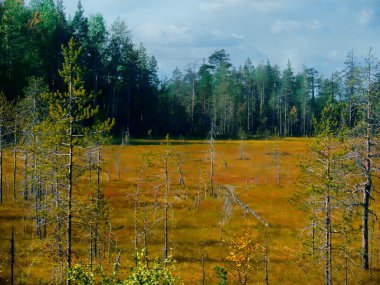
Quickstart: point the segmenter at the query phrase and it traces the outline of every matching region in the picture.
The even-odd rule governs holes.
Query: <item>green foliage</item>
[[[315,68],[306,68],[299,73],[295,73],[290,62],[283,71],[268,61],[254,66],[248,57],[243,67],[234,67],[226,50],[222,49],[214,51],[198,70],[194,66],[182,72],[178,69],[174,70],[172,79],[160,81],[158,77],[158,64],[154,56],[148,54],[143,44],[138,45],[134,44],[130,30],[124,21],[117,18],[108,30],[102,14],[86,17],[84,9],[80,1],[72,19],[66,17],[62,0],[29,1],[5,0],[0,7],[0,89],[10,101],[24,97],[23,91],[30,76],[41,77],[52,90],[61,90],[66,86],[59,76],[58,69],[64,61],[60,45],[66,45],[71,37],[82,51],[76,59],[81,67],[83,87],[100,96],[92,99],[95,105],[102,106],[96,116],[101,122],[106,118],[114,118],[113,135],[120,135],[127,132],[133,137],[146,137],[148,133],[163,137],[169,132],[174,136],[191,136],[204,137],[213,123],[219,135],[227,137],[237,137],[241,128],[249,135],[269,133],[274,134],[277,130],[280,136],[310,136],[314,133],[313,117],[318,121],[322,118],[322,110],[331,96],[332,100],[343,102],[340,111],[340,126],[346,125],[351,128],[358,124],[364,114],[359,109],[364,94],[365,70],[357,61],[352,52],[348,53],[343,72],[336,72],[324,78]],[[373,77],[374,87],[378,82],[380,77]]]
[[[331,97],[322,112],[320,121],[316,125],[317,139],[310,146],[308,154],[299,165],[303,173],[300,179],[299,191],[293,196],[293,200],[299,209],[307,213],[309,221],[300,235],[303,246],[299,253],[301,260],[307,259],[313,263],[324,259],[325,266],[334,269],[340,266],[336,255],[343,255],[350,251],[350,242],[347,236],[353,225],[353,205],[360,203],[357,196],[353,191],[355,183],[355,169],[346,128],[340,125],[341,103],[333,101]],[[300,261],[300,266],[305,267],[307,263]],[[331,252],[331,243],[335,251]],[[326,278],[330,278],[326,272]],[[332,233],[336,234],[331,238]]]
[[[118,275],[114,272],[108,275],[101,266],[97,266],[92,272],[89,265],[76,264],[74,267],[69,270],[69,279],[75,283],[73,284],[80,285],[121,285],[126,283],[119,279]]]
[[[217,277],[219,281],[218,280],[218,285],[226,285],[228,284],[227,279],[227,275],[228,273],[226,269],[217,265],[214,268],[216,276]]]
[[[27,35],[28,12],[23,3],[23,1],[15,0],[6,0],[1,4],[2,12],[0,20],[0,91],[4,92],[7,97],[12,100],[14,98],[21,92],[26,77],[30,71],[30,59],[33,53],[28,48],[30,44],[30,39]]]
[[[88,267],[79,265],[78,264],[69,270],[69,278],[70,280],[75,282],[75,284],[80,285],[94,285],[95,283],[93,276]]]
[[[248,137],[247,133],[245,132],[243,128],[240,128],[238,134],[238,138],[239,136],[240,140],[246,140]]]
[[[0,93],[0,125],[2,128],[9,127],[8,124],[10,123],[11,119],[11,104],[4,95],[3,93]],[[1,136],[5,136],[6,131],[1,134],[3,135]]]
[[[74,281],[75,284],[80,285],[173,285],[177,283],[178,277],[173,275],[174,266],[174,262],[171,257],[163,261],[155,260],[147,267],[144,251],[137,254],[137,265],[131,269],[131,274],[124,280],[120,280],[115,273],[107,275],[100,266],[92,273],[89,266],[75,265],[70,271],[70,280]]]
[[[172,272],[175,270],[174,263],[171,257],[166,260],[162,261],[156,260],[148,267],[145,260],[144,256],[144,252],[137,254],[137,266],[132,269],[132,273],[123,284],[128,285],[137,285],[141,284],[152,285],[172,285],[177,283],[178,277],[174,276]]]
[[[72,124],[74,129],[73,131],[77,133],[83,132],[83,129],[89,129],[84,126],[84,122],[89,120],[95,116],[99,109],[92,104],[94,97],[94,95],[86,93],[82,79],[82,71],[78,60],[80,53],[80,48],[77,47],[72,38],[69,42],[68,47],[62,47],[64,56],[64,62],[62,68],[59,73],[67,87],[67,92],[62,92],[58,91],[44,94],[43,98],[49,103],[49,116],[50,122],[54,124],[54,128],[62,129],[60,133],[62,136],[67,132],[70,124]]]
[[[316,133],[319,137],[334,136],[336,135],[343,130],[338,128],[339,122],[338,123],[339,116],[339,112],[338,103],[334,102],[333,101],[331,97],[322,111],[321,119],[316,126]]]

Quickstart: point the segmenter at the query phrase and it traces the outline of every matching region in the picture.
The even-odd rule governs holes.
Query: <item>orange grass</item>
[[[296,163],[307,153],[307,144],[312,140],[296,138],[294,139],[244,141],[244,159],[240,160],[240,141],[217,141],[215,147],[215,183],[233,185],[240,198],[271,225],[267,230],[269,245],[269,277],[272,284],[321,284],[323,280],[323,272],[318,268],[302,270],[297,258],[301,245],[297,235],[306,223],[306,215],[298,210],[289,201],[290,196],[301,186],[297,184],[300,173]],[[201,256],[205,255],[206,284],[216,284],[214,268],[216,264],[224,266],[224,258],[227,252],[226,242],[235,235],[239,235],[244,227],[252,227],[260,238],[262,228],[258,221],[252,216],[243,212],[238,205],[234,207],[232,214],[220,232],[220,223],[224,200],[220,198],[211,197],[203,191],[209,187],[209,145],[204,141],[189,141],[185,143],[177,142],[170,147],[180,154],[186,186],[185,190],[178,185],[178,166],[174,163],[170,164],[169,170],[171,189],[170,200],[171,208],[169,212],[170,223],[169,236],[171,252],[177,261],[176,268],[181,282],[188,284],[201,284]],[[128,267],[132,265],[134,230],[134,197],[137,181],[137,174],[142,163],[143,154],[151,153],[156,165],[145,170],[143,177],[141,202],[154,202],[154,192],[153,187],[159,185],[158,196],[161,202],[164,186],[163,153],[168,148],[153,141],[143,141],[144,145],[116,146],[108,146],[103,149],[105,160],[102,173],[102,183],[111,208],[113,234],[117,243],[117,248],[122,250],[121,260],[126,272]],[[32,206],[24,206],[21,200],[22,192],[18,193],[19,201],[13,203],[11,192],[10,153],[5,159],[5,177],[9,183],[4,205],[0,206],[0,261],[0,283],[9,277],[8,251],[10,226],[16,226],[16,281],[31,284],[49,284],[52,267],[49,258],[49,240],[38,241],[34,235],[33,222],[28,214]],[[148,250],[150,258],[162,256],[163,242],[163,220],[152,225],[148,237]],[[350,284],[377,284],[379,266],[377,262],[371,276],[364,274],[350,275]],[[80,237],[74,235],[74,261],[83,260],[87,257],[88,244]],[[264,274],[261,266],[254,274],[253,284],[264,284]],[[194,205],[200,183],[202,191],[199,213]],[[274,156],[276,146],[278,151],[279,168],[277,169]],[[155,215],[151,208],[148,214],[151,223]],[[156,209],[156,218],[162,217],[162,209]],[[142,215],[140,210],[139,230],[142,230]],[[342,277],[340,273],[335,276],[337,281],[342,282]],[[74,200],[84,194],[74,192]],[[120,168],[120,180],[116,171]],[[17,179],[21,181],[21,169]],[[279,169],[279,185],[276,173]],[[231,284],[235,283],[230,275]],[[74,229],[79,226],[74,223]]]

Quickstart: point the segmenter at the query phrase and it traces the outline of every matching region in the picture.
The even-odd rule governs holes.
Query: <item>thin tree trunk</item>
[[[0,120],[0,206],[3,202],[3,167],[3,147],[2,143],[3,139],[2,128],[2,123]],[[1,121],[3,119],[1,118],[0,118]]]
[[[165,186],[164,209],[165,213],[164,220],[164,259],[167,259],[168,257],[168,198],[170,187],[169,183],[168,164],[168,158],[166,155],[165,162]]]
[[[56,211],[57,209],[56,218],[56,239],[58,246],[58,253],[59,261],[61,264],[62,265],[63,248],[62,247],[61,228],[61,224],[60,207],[60,195],[59,191],[58,186],[59,185],[58,178],[56,178],[55,181],[56,202]]]
[[[93,148],[89,147],[88,152],[88,160],[89,166],[88,164],[89,170],[89,180],[91,184],[92,178],[92,149]]]
[[[223,216],[222,216],[219,224],[220,240],[220,244],[223,245]]]
[[[238,196],[234,194],[234,188],[231,186],[221,186],[221,189],[225,191],[228,196],[232,201],[236,203],[241,207],[247,212],[251,214],[265,226],[269,226],[269,224],[264,221],[257,213],[247,206],[244,202],[240,200]]]
[[[33,152],[32,151],[31,161],[31,165],[30,182],[30,191],[32,195],[35,194],[35,176],[36,171],[35,156]]]
[[[247,133],[249,137],[250,134],[250,98],[251,86],[249,86],[247,94]]]
[[[90,242],[89,251],[90,267],[90,272],[94,271],[93,270],[93,229],[91,223],[90,226]]]
[[[205,273],[205,262],[204,257],[204,253],[203,251],[201,259],[202,271],[202,285],[205,285],[205,276],[206,278]]]
[[[135,255],[137,256],[138,252],[138,217],[139,199],[140,190],[142,171],[143,173],[143,168],[141,168],[138,177],[137,186],[135,194],[135,207],[134,212],[135,216],[134,231],[135,236],[134,239]],[[135,264],[137,267],[137,257],[135,260],[136,264]]]
[[[286,137],[288,134],[287,128],[288,122],[288,117],[287,113],[288,105],[288,97],[286,93],[284,108],[284,136]]]
[[[99,241],[99,221],[98,216],[99,218],[100,204],[101,194],[100,179],[101,169],[100,165],[101,161],[100,142],[98,142],[97,150],[96,167],[96,205],[97,213],[95,227],[95,233],[94,242],[93,244],[95,256],[97,256],[98,261],[98,263],[100,258]]]
[[[11,258],[10,262],[11,266],[11,285],[15,284],[14,283],[14,274],[15,256],[15,249],[14,232],[14,228],[12,225],[11,234],[11,241],[10,250]]]
[[[325,245],[324,249],[325,253],[325,284],[327,285],[331,285],[332,283],[332,267],[331,260],[332,262],[331,253],[331,214],[330,193],[330,189],[328,185],[327,187],[327,191],[325,199]],[[330,141],[329,139],[328,154],[327,171],[327,175],[326,179],[330,179],[331,176],[330,171],[330,162],[331,158],[330,145]]]
[[[144,204],[144,217],[143,234],[143,240],[145,252],[145,258],[146,266],[148,266],[148,258],[147,241],[147,221],[146,204]]]
[[[240,141],[240,160],[243,160],[243,155],[244,151],[243,148],[244,150],[243,145],[243,139],[241,136]]]
[[[195,100],[195,82],[194,73],[192,76],[192,87],[191,104],[191,123],[193,129],[194,121],[194,116]]]
[[[211,196],[215,195],[214,194],[214,158],[215,154],[214,143],[214,136],[213,138],[214,132],[213,125],[212,125],[210,133],[210,188]]]
[[[263,120],[264,118],[263,119],[264,111],[264,103],[265,89],[264,82],[263,82],[260,99],[260,108],[259,112],[260,116],[260,123],[263,124]],[[265,127],[262,125],[263,129]]]
[[[28,153],[27,149],[25,149],[24,154],[24,201],[27,201],[28,199],[28,166]]]
[[[36,183],[35,181],[36,187],[34,192],[35,198],[35,205],[36,223],[36,232],[39,239],[41,239],[42,235],[41,234],[41,191],[40,186],[38,182],[38,174],[36,171],[36,178],[35,176],[36,181]]]
[[[185,187],[185,184],[183,176],[182,167],[182,165],[179,154],[178,152],[176,155],[177,156],[177,160],[178,170],[180,175],[179,180],[179,185],[183,187]]]
[[[363,203],[362,224],[362,269],[365,270],[369,270],[369,228],[368,222],[369,220],[369,213],[370,191],[371,183],[366,183],[364,190],[363,197]]]
[[[275,170],[275,174],[277,185],[280,185],[281,180],[280,175],[280,165],[279,160],[280,160],[279,156],[280,156],[278,149],[277,141],[277,137],[274,142],[274,156]]]
[[[113,224],[109,223],[108,241],[108,261],[110,264],[111,245],[111,239],[112,229],[112,225]]]
[[[312,257],[316,256],[315,255],[315,225],[314,216],[313,214],[312,226],[311,224],[312,230]]]
[[[265,227],[264,229],[265,247],[265,254],[264,258],[265,270],[265,284],[268,285],[269,285],[269,274],[268,267],[269,263],[268,250],[268,245],[267,232]]]
[[[71,268],[72,256],[72,198],[73,176],[73,152],[74,148],[73,143],[73,106],[74,102],[73,93],[73,83],[71,78],[69,85],[70,96],[69,101],[69,151],[68,174],[68,180],[67,203],[67,261],[66,259],[67,265],[67,285],[71,285],[71,281],[69,277],[69,272]]]
[[[345,228],[344,235],[344,284],[347,285],[348,285],[348,251],[348,237],[347,228]]]
[[[223,124],[223,134],[226,134],[227,118],[227,95],[228,94],[224,93],[224,109]]]
[[[72,131],[73,133],[72,127],[72,123],[70,123],[70,132],[69,153],[69,163],[68,178],[69,182],[67,196],[67,204],[68,202],[67,211],[67,269],[69,270],[71,269],[72,241],[72,186],[73,180],[72,182],[73,177],[72,173],[73,167],[73,152]],[[72,284],[68,277],[67,281],[67,285],[68,285]]]
[[[13,197],[15,201],[16,199],[16,183],[17,165],[17,144],[16,129],[16,125],[15,127],[15,135],[14,133],[15,138],[14,142],[13,157]]]
[[[200,204],[201,197],[202,183],[201,178],[201,174],[199,174],[199,183],[198,187],[197,196],[196,202],[197,212],[199,212]]]
[[[47,236],[47,214],[48,216],[47,209],[47,201],[48,195],[47,190],[48,192],[48,187],[44,187],[43,203],[43,211],[44,215],[43,216],[43,228],[44,232],[43,236],[45,240]],[[41,189],[42,189],[42,178],[40,174],[39,176],[39,181]]]
[[[372,48],[367,61],[368,67],[368,72],[367,76],[368,83],[368,87],[366,99],[366,136],[365,140],[366,146],[365,160],[364,164],[366,177],[366,182],[364,186],[363,193],[363,205],[362,228],[362,270],[369,270],[369,251],[368,228],[368,223],[370,208],[370,202],[372,186],[372,175],[371,160],[372,152],[371,147],[372,143],[372,139],[371,114],[372,110],[371,99],[371,92],[372,84],[371,80],[372,62]]]
[[[332,276],[331,267],[332,269],[331,262],[331,230],[330,209],[330,195],[328,191],[325,201],[325,232],[326,230],[325,237],[325,284],[327,285],[331,285],[332,281]]]
[[[115,86],[113,86],[112,101],[112,117],[115,118],[116,118],[116,93]]]

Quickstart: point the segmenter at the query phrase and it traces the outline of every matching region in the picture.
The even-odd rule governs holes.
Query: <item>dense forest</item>
[[[174,136],[204,137],[213,123],[218,135],[234,138],[243,132],[248,135],[262,134],[266,132],[283,136],[309,136],[313,134],[313,120],[320,118],[322,109],[330,97],[345,105],[342,111],[342,123],[350,127],[354,126],[358,118],[357,104],[361,99],[363,84],[363,67],[353,51],[348,52],[344,70],[336,72],[329,76],[323,76],[313,68],[305,68],[301,73],[295,73],[290,61],[284,70],[268,62],[254,66],[249,58],[241,67],[232,66],[228,53],[223,49],[215,51],[198,69],[194,66],[183,71],[175,69],[170,79],[159,79],[157,62],[153,56],[148,55],[142,43],[138,45],[133,43],[132,35],[124,21],[117,18],[108,29],[101,13],[85,18],[83,7],[79,1],[77,10],[72,18],[67,18],[62,1],[33,1],[27,6],[21,1],[5,1],[0,7],[1,24],[0,89],[10,101],[18,101],[25,97],[32,78],[40,78],[49,90],[62,90],[63,82],[58,73],[63,61],[61,46],[66,45],[71,37],[81,46],[80,64],[82,69],[85,89],[96,95],[95,104],[100,106],[99,116],[103,118],[115,118],[116,124],[112,131],[114,135],[130,134],[131,137],[164,136],[168,133]]]
[[[158,77],[158,64],[154,56],[148,54],[142,43],[136,45],[125,22],[118,18],[109,27],[100,13],[86,17],[80,1],[73,17],[67,17],[62,0],[31,0],[27,5],[21,0],[0,1],[0,220],[5,222],[0,229],[0,234],[10,234],[10,246],[0,236],[0,273],[12,268],[1,281],[13,283],[15,276],[24,282],[34,280],[59,284],[175,284],[178,280],[172,257],[171,244],[177,245],[176,257],[187,266],[199,263],[202,269],[201,280],[205,285],[207,265],[215,271],[219,284],[227,284],[227,270],[220,266],[223,261],[236,284],[251,284],[253,278],[261,278],[268,285],[271,277],[285,281],[270,259],[285,267],[280,258],[288,254],[293,266],[305,273],[304,280],[324,278],[324,283],[353,280],[360,271],[376,276],[379,238],[375,187],[378,183],[380,91],[380,64],[372,48],[361,58],[352,51],[347,52],[344,68],[326,77],[310,66],[296,73],[289,60],[284,70],[269,61],[254,66],[249,58],[240,66],[234,66],[226,50],[218,49],[199,65],[192,64],[185,70],[175,69],[170,79]],[[48,278],[42,267],[35,266],[32,273],[27,273],[20,264],[30,262],[29,258],[45,262],[53,272]],[[105,145],[115,141],[127,145],[130,140],[165,138],[164,140],[141,140],[144,147]],[[282,252],[295,233],[297,253]],[[241,211],[235,221],[230,221],[234,207]],[[174,214],[186,221],[176,228]],[[201,241],[195,242],[202,231],[202,222],[206,228]],[[207,139],[186,144],[185,138]],[[126,264],[132,265],[131,275],[126,276]],[[227,256],[221,254],[223,246],[228,248]],[[238,140],[217,142],[216,138]],[[278,221],[285,215],[291,222]],[[258,211],[249,205],[264,206]],[[210,251],[211,258],[204,253],[207,246]],[[188,231],[179,235],[181,226]],[[180,138],[173,146],[171,138]],[[193,251],[202,257],[195,260]],[[193,272],[190,266],[182,272]],[[247,215],[256,222],[246,221]],[[246,138],[260,138],[254,142]],[[301,230],[300,220],[306,225]],[[155,281],[147,283],[144,278]]]

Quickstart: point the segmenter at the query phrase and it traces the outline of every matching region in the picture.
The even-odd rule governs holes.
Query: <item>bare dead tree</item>
[[[93,270],[93,252],[94,254],[93,247],[93,239],[94,241],[93,234],[93,230],[91,222],[89,226],[90,234],[89,252],[90,268],[90,272],[94,271]]]
[[[231,216],[233,210],[234,204],[230,197],[228,196],[226,196],[224,201],[224,205],[223,210],[221,215],[219,224],[220,228],[220,244],[223,245],[223,227],[229,220]]]
[[[11,269],[11,285],[15,284],[14,283],[14,274],[15,256],[15,245],[14,232],[14,228],[12,225],[11,231],[10,248],[10,253],[11,257],[10,261]]]
[[[205,269],[205,257],[204,248],[202,248],[203,252],[202,250],[201,260],[202,274],[202,285],[205,285],[206,278]]]
[[[370,265],[369,262],[369,222],[371,192],[373,188],[373,175],[374,169],[372,159],[374,156],[374,138],[376,123],[375,124],[374,107],[373,107],[375,96],[374,70],[376,66],[376,60],[373,53],[373,49],[370,48],[368,56],[365,60],[365,66],[363,70],[365,83],[365,100],[364,104],[365,112],[365,136],[364,140],[365,146],[364,156],[362,158],[362,167],[364,171],[365,181],[363,188],[362,213],[362,270],[369,270]]]
[[[141,183],[142,181],[142,176],[144,169],[144,167],[142,166],[139,171],[138,176],[136,189],[135,194],[134,215],[135,213],[134,232],[135,236],[134,239],[135,255],[139,254],[138,253],[138,215],[139,205],[140,201],[139,200]],[[137,267],[137,261],[138,263],[137,257],[135,260]]]
[[[197,211],[198,213],[199,211],[201,198],[202,184],[202,179],[200,169],[199,172],[199,181],[197,189],[196,205]]]
[[[215,143],[214,139],[215,133],[214,129],[214,125],[212,122],[210,133],[209,131],[209,136],[210,154],[210,190],[211,196],[214,196],[214,166],[215,154],[215,150],[214,143]]]
[[[148,205],[144,204],[144,211],[143,228],[143,243],[145,251],[144,257],[145,257],[146,266],[149,266],[148,257],[147,239],[148,232],[147,219],[147,206]]]
[[[247,135],[242,128],[239,131],[240,145],[240,149],[239,147],[240,153],[240,160],[243,160],[245,158],[244,151],[244,140],[248,139],[247,138]]]
[[[165,184],[164,203],[164,259],[166,260],[168,257],[168,211],[169,203],[168,199],[170,188],[169,174],[168,165],[168,155],[166,155],[165,160]]]
[[[274,143],[274,147],[273,156],[275,167],[275,174],[277,185],[280,185],[280,167],[279,158],[280,154],[278,148],[277,133],[275,136]]]
[[[176,155],[177,159],[177,163],[179,174],[179,185],[183,187],[186,187],[185,184],[183,173],[182,166],[182,164],[179,153],[177,151]]]
[[[17,122],[17,117],[16,115],[14,119],[13,134],[13,140],[14,138],[13,145],[14,143],[13,148],[13,199],[16,200],[16,183],[17,165],[17,153],[18,135],[18,130],[17,126],[18,120]]]
[[[25,148],[24,153],[24,201],[27,201],[28,199],[29,188],[28,177],[28,152],[27,148]]]
[[[238,205],[244,210],[252,215],[261,223],[265,226],[268,227],[269,225],[268,223],[264,221],[261,217],[240,199],[234,192],[234,187],[229,185],[219,185],[219,189],[226,194],[226,198],[228,198],[232,204],[233,203],[234,203]]]
[[[269,272],[268,268],[269,264],[269,258],[268,254],[269,248],[268,244],[267,231],[265,227],[264,228],[264,243],[265,241],[264,250],[265,250],[264,254],[264,258],[265,274],[265,284],[268,285],[269,285]]]
[[[3,127],[3,118],[0,118],[0,206],[3,202]]]

